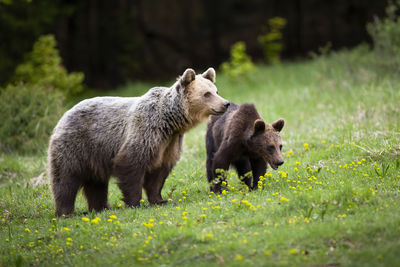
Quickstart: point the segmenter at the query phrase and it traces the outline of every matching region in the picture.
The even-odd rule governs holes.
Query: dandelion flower
[[[152,229],[154,225],[153,223],[148,223],[144,222],[141,224],[149,229]]]
[[[236,261],[242,261],[244,259],[243,256],[239,255],[238,254],[235,258]]]
[[[304,145],[305,150],[309,150],[309,147],[308,143],[304,143],[303,145]]]
[[[89,222],[96,224],[97,224],[102,220],[98,217],[96,217]]]
[[[281,196],[280,201],[288,202],[290,200],[286,198],[284,198],[286,197]]]

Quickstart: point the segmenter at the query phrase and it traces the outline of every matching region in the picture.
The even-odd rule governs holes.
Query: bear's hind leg
[[[123,200],[128,207],[140,207],[140,201],[142,198],[142,192],[144,180],[146,166],[142,162],[148,162],[145,157],[138,160],[134,155],[135,147],[128,148],[124,146],[123,147],[114,160],[114,167],[113,176],[117,177],[118,181],[118,186],[122,192],[123,196],[122,200]]]
[[[162,199],[161,192],[164,183],[170,172],[171,168],[163,167],[161,167],[146,173],[144,181],[144,188],[146,192],[148,199],[151,204],[163,204],[167,202],[167,201]]]
[[[52,189],[56,206],[56,210],[55,215],[59,217],[64,215],[67,216],[72,214],[74,207],[76,196],[81,184],[73,181],[76,179],[70,179],[71,182],[54,182],[53,180]]]
[[[142,198],[143,178],[143,174],[140,178],[134,179],[135,181],[134,182],[130,182],[126,180],[121,181],[121,179],[118,183],[118,185],[123,195],[122,199],[128,207],[139,207],[140,205],[140,201]]]
[[[92,181],[85,183],[83,186],[83,191],[85,196],[87,200],[89,212],[93,210],[97,212],[101,211],[105,209],[109,209],[108,200],[107,201],[108,189],[108,181],[106,182],[97,182]]]

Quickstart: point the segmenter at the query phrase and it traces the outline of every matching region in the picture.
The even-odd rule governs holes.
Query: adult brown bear
[[[142,188],[145,189],[149,202],[156,204],[165,202],[160,195],[164,182],[171,170],[178,160],[181,152],[183,134],[212,115],[224,114],[230,103],[218,95],[215,85],[215,70],[211,68],[200,75],[196,75],[192,69],[187,69],[174,85],[170,87],[157,87],[150,89],[144,96],[127,98],[117,97],[98,97],[82,101],[65,113],[56,126],[50,140],[48,155],[48,170],[51,181],[57,216],[68,215],[73,212],[74,204],[78,190],[82,187],[90,210],[99,211],[108,207],[107,195],[109,179],[111,175],[116,177],[126,205],[133,207],[140,205],[142,197]]]

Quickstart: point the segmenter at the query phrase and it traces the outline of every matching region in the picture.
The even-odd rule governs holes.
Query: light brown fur
[[[217,90],[214,84],[215,80],[215,71],[211,68],[202,74],[197,76],[192,69],[187,69],[174,85],[169,88],[163,87],[154,87],[141,97],[122,98],[118,97],[101,97],[84,100],[65,113],[56,126],[50,140],[48,156],[48,170],[52,185],[52,190],[56,205],[56,216],[68,215],[73,212],[76,195],[79,189],[83,189],[90,210],[100,211],[108,207],[107,195],[110,176],[116,177],[126,205],[132,207],[139,206],[142,198],[142,189],[145,189],[149,202],[153,204],[160,204],[165,202],[161,196],[161,190],[168,175],[178,160],[181,152],[184,133],[203,121],[210,115],[220,114],[226,111],[229,102],[217,95]]]

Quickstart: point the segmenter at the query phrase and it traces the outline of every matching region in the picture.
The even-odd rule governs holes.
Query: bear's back
[[[54,130],[54,133],[74,133],[72,132],[86,133],[93,132],[91,133],[102,132],[106,130],[115,129],[115,124],[118,124],[118,121],[124,120],[127,112],[136,103],[138,98],[134,97],[129,98],[117,97],[94,97],[96,98],[87,99],[80,102],[65,113],[60,120]]]
[[[212,128],[212,132],[216,145],[219,146],[224,138],[236,139],[239,141],[244,138],[244,135],[247,130],[253,127],[254,120],[261,118],[256,109],[254,105],[246,103],[241,105],[240,106],[232,102],[227,111],[223,115],[219,116],[212,116],[208,127]]]
[[[111,161],[120,148],[124,139],[126,120],[126,115],[129,111],[136,103],[138,98],[108,97],[97,97],[81,101],[64,114],[56,126],[50,139],[49,154],[49,158],[60,157],[65,160],[85,168],[89,166],[93,169],[99,169],[95,172],[104,173],[103,167],[99,166],[96,162],[102,162],[110,168]]]

